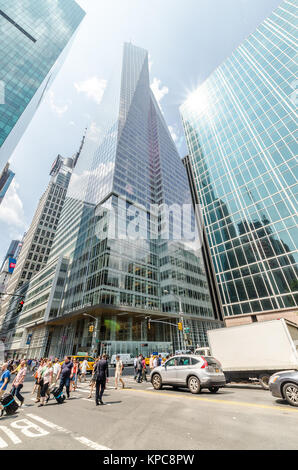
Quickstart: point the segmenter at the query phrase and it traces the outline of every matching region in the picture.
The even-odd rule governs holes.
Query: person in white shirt
[[[57,358],[55,358],[55,360],[53,364],[53,373],[52,380],[51,389],[55,388],[57,380],[58,375],[61,369],[61,364],[60,366],[59,359]]]
[[[125,385],[123,380],[121,376],[122,376],[122,372],[124,367],[119,355],[116,356],[115,371],[115,389],[119,388],[118,387],[118,380],[121,382],[122,386],[122,388],[125,388]]]
[[[47,403],[50,397],[49,392],[48,390],[51,385],[53,376],[53,365],[51,360],[47,360],[45,368],[44,366],[41,372],[42,384],[42,386],[40,395],[41,399],[41,402],[38,406],[40,407],[45,405],[46,397],[47,394]]]
[[[153,362],[153,366],[154,368],[158,366],[158,360],[157,356],[155,356]]]
[[[85,377],[87,372],[88,362],[85,358],[81,365],[81,381],[82,379],[85,383]]]

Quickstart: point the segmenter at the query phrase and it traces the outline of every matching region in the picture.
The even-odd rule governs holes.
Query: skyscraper
[[[27,292],[28,284],[32,276],[40,271],[47,263],[53,242],[54,237],[65,199],[67,189],[74,166],[78,159],[79,153],[77,153],[71,158],[62,158],[59,154],[53,163],[50,172],[51,178],[46,190],[40,200],[30,226],[25,236],[23,245],[15,267],[6,286],[5,292],[9,294],[4,299],[1,304],[0,319],[0,330],[3,335],[12,330],[17,320],[16,306],[19,300],[19,295],[23,295]]]
[[[167,126],[150,87],[147,51],[126,42],[123,52],[122,71],[119,69],[108,83],[98,114],[88,131],[82,153],[72,177],[48,262],[45,268],[31,280],[22,315],[16,328],[16,335],[23,333],[18,350],[30,355],[66,354],[84,350],[93,354],[106,351],[110,354],[125,352],[133,354],[140,351],[145,353],[207,344],[206,330],[221,326],[220,313],[213,310],[199,243],[194,237],[178,234],[181,224],[178,217],[184,207],[190,211],[183,213],[183,229],[194,226],[190,193],[186,173]],[[45,299],[37,287],[43,283],[48,286]],[[177,325],[182,316],[185,328],[183,338]],[[88,332],[90,323],[95,324],[94,333]],[[167,208],[172,210],[170,217],[166,218]],[[60,287],[55,283],[55,279],[61,279]],[[38,316],[38,328],[33,324]],[[25,346],[30,335],[30,346]],[[152,321],[147,328],[148,316]]]
[[[13,179],[15,175],[9,168],[9,163],[7,163],[4,168],[0,176],[0,205],[2,201]]]
[[[85,13],[74,0],[60,0],[51,2],[44,0],[0,0],[0,28],[1,34],[0,53],[0,172],[1,172],[34,114],[47,88],[58,71],[67,51],[67,46],[83,18]]]
[[[295,94],[296,53],[295,38],[295,2],[285,0],[212,74],[180,107],[189,151],[189,158],[194,177],[194,181],[202,208],[217,279],[219,285],[227,323],[252,321],[283,316],[297,321],[298,290],[297,247],[298,238],[297,219],[297,145],[294,134],[297,128]]]

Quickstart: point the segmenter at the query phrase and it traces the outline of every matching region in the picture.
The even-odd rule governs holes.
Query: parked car
[[[220,387],[224,387],[226,382],[225,377],[222,371],[221,364],[213,357],[207,357],[195,355],[178,355],[171,358],[160,366],[155,368],[151,373],[150,378],[153,387],[157,390],[161,389],[164,385],[170,385],[175,388],[182,387],[188,387],[191,393],[195,394],[200,393],[202,389],[207,388],[212,393],[216,393]]]
[[[290,405],[298,407],[298,370],[291,370],[287,371],[284,371],[276,373],[271,376],[269,380],[269,388],[273,396],[279,398],[285,399]]]

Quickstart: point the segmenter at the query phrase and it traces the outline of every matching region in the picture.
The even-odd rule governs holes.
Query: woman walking
[[[96,379],[94,371],[95,367],[95,366],[100,359],[101,361],[101,356],[99,356],[95,361],[93,368],[92,375],[90,382],[90,393],[88,397],[86,398],[92,398],[92,394],[94,387],[95,389],[96,383]]]
[[[20,406],[22,406],[24,399],[20,392],[20,391],[23,387],[24,380],[27,372],[26,361],[22,360],[20,364],[20,368],[12,384],[12,388],[11,393],[14,397],[15,394],[17,398],[20,402]]]
[[[41,403],[38,406],[40,407],[45,405],[45,402],[48,402],[50,395],[48,391],[49,388],[51,384],[53,377],[53,365],[51,360],[48,360],[46,364],[46,365],[41,372],[42,385],[40,395],[41,399]],[[46,398],[46,394],[47,396],[47,401]]]
[[[75,391],[77,387],[77,383],[79,370],[80,364],[78,359],[75,359],[73,367],[73,375],[71,379],[71,382],[70,391]]]

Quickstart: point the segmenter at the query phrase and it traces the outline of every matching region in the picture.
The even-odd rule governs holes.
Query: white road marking
[[[86,438],[82,436],[80,437],[74,437],[74,439],[75,439],[80,442],[80,443],[85,445],[95,450],[111,450],[110,448],[103,446]]]
[[[16,421],[15,421],[10,424],[12,428],[20,429],[22,433],[28,437],[38,437],[47,435],[49,432],[41,428],[35,424],[26,419],[21,419]],[[32,432],[33,429],[36,432]]]
[[[28,416],[56,431],[64,432],[65,434],[69,434],[72,438],[80,442],[80,443],[89,447],[96,450],[110,450],[109,448],[101,445],[95,442],[90,440],[83,436],[76,436],[73,432],[66,429],[47,420],[39,416],[32,414],[28,414],[25,416]]]
[[[0,430],[1,430],[11,439],[14,444],[17,444],[22,442],[19,438],[12,430],[5,426],[0,426]]]
[[[8,445],[0,436],[0,448],[4,448],[9,446]]]
[[[63,432],[69,434],[72,432],[68,430],[45,419],[39,416],[30,413],[25,416],[31,417],[30,418],[35,420],[48,427],[57,431]]]

